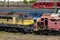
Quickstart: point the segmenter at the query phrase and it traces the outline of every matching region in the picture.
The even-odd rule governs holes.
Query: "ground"
[[[0,32],[0,40],[60,40],[60,36],[55,36],[49,35],[51,36],[43,35],[38,35],[30,34],[26,34],[16,33],[4,32]]]

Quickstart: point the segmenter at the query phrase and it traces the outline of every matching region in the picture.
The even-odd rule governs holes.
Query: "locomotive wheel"
[[[13,32],[15,28],[8,27],[4,29],[6,30],[4,31],[9,32]]]
[[[0,31],[4,31],[4,28],[2,27],[0,27]]]
[[[36,31],[34,31],[34,35],[35,34],[39,35],[42,34],[42,31],[40,30]]]
[[[8,28],[4,28],[5,31],[8,32]]]
[[[27,34],[27,30],[26,32],[23,28],[23,34]]]
[[[35,31],[34,33],[40,35],[51,35],[51,31],[49,30],[37,30],[39,31]]]
[[[26,34],[28,32],[25,32],[23,28],[19,28],[18,31],[23,34]]]
[[[52,32],[51,30],[52,35],[54,35],[54,36],[58,34],[58,31],[53,30]]]
[[[52,35],[52,32],[50,30],[48,35]]]
[[[7,28],[4,30],[7,32],[11,32],[11,29]]]
[[[33,33],[33,31],[34,30],[30,29],[28,31],[29,34]]]

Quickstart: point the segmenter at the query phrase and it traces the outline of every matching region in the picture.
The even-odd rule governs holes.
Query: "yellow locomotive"
[[[0,27],[4,26],[5,27],[11,27],[20,28],[24,28],[24,30],[28,29],[32,29],[33,27],[34,21],[32,17],[33,16],[31,16],[28,14],[22,14],[24,13],[17,15],[0,15]]]

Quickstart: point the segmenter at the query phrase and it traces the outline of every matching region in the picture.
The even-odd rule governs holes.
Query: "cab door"
[[[45,23],[45,28],[48,28],[48,18],[45,18],[44,23],[45,21],[44,25]]]

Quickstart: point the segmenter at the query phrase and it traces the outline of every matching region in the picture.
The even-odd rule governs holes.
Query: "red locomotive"
[[[52,0],[47,1],[49,0],[47,0],[43,1],[45,0],[38,2],[37,2],[33,4],[33,8],[55,8],[55,2]],[[60,1],[58,0],[56,2],[56,8],[60,8]]]
[[[43,14],[39,19],[38,18],[36,22],[35,29],[42,30],[53,30],[60,31],[60,15],[58,14],[45,14],[47,13]]]

